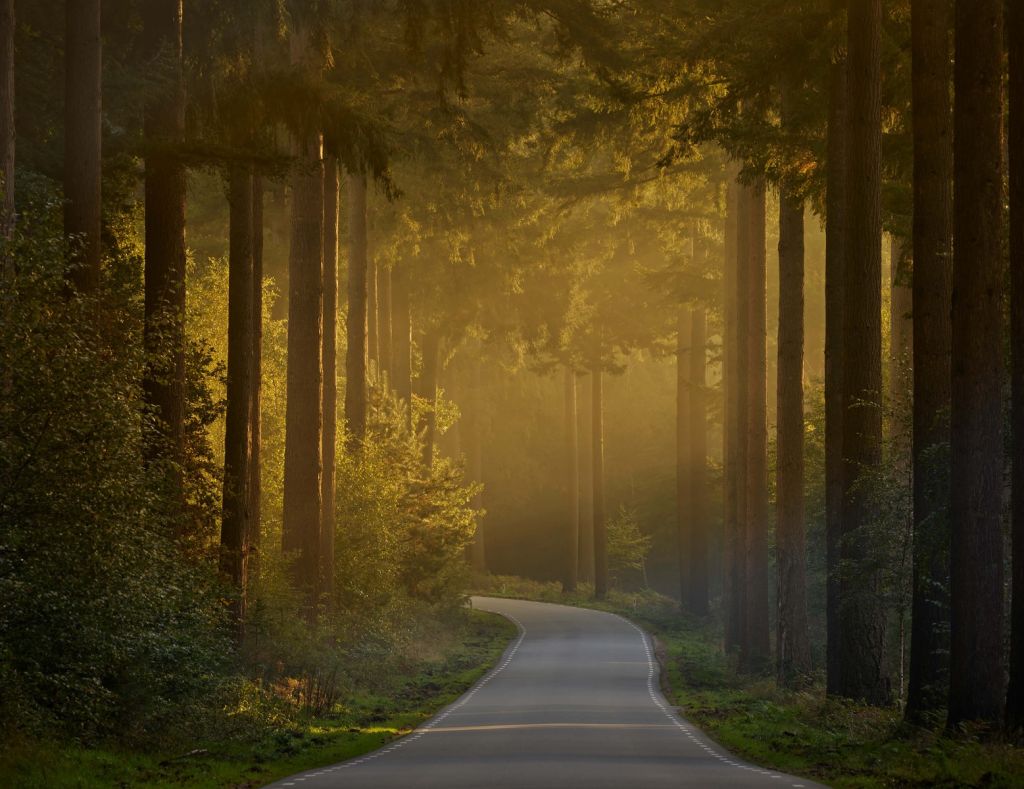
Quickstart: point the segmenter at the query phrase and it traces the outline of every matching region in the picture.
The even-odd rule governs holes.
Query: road
[[[649,639],[634,624],[611,614],[551,604],[474,597],[474,607],[504,615],[518,625],[521,633],[494,669],[461,698],[411,734],[363,757],[289,777],[273,787],[368,789],[528,789],[659,789],[663,787],[752,787],[821,787],[813,782],[763,769],[738,760],[677,715],[658,689],[657,666]]]

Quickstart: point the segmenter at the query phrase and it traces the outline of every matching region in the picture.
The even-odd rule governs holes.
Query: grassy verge
[[[266,731],[262,736],[243,740],[195,743],[189,750],[164,753],[140,753],[111,748],[82,747],[63,743],[8,743],[0,753],[0,786],[28,789],[151,787],[241,788],[262,786],[287,775],[351,758],[375,749],[411,730],[463,693],[495,663],[517,631],[505,618],[472,610],[441,653],[423,661],[409,675],[394,677],[387,688],[358,692],[332,715]]]
[[[685,619],[673,602],[654,594],[614,594],[600,604],[589,599],[584,588],[578,595],[563,595],[557,585],[500,577],[480,581],[480,593],[594,607],[628,616],[657,637],[663,668],[663,685],[668,698],[681,708],[684,715],[730,751],[754,763],[810,778],[840,789],[879,787],[1024,787],[1024,749],[1002,744],[982,743],[968,733],[955,738],[944,737],[939,727],[933,730],[907,726],[897,709],[879,709],[826,699],[822,685],[816,684],[800,692],[781,690],[770,680],[738,677],[721,649],[721,631],[713,625]]]

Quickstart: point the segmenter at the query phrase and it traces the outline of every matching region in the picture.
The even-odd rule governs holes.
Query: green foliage
[[[616,584],[622,584],[628,571],[640,571],[646,583],[645,563],[652,544],[652,537],[641,532],[639,518],[635,511],[623,505],[615,516],[607,522],[607,551],[609,572]]]

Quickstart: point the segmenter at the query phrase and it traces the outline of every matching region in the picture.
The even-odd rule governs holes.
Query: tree
[[[562,582],[564,590],[572,591],[576,589],[579,573],[579,537],[580,517],[579,494],[579,454],[578,447],[576,373],[572,366],[566,365],[564,372],[564,387],[565,401],[564,418],[566,435],[565,458],[566,489],[567,494],[564,571]]]
[[[826,253],[825,382],[825,487],[826,509],[826,611],[827,626],[826,665],[827,692],[831,695],[841,695],[841,628],[842,624],[840,592],[844,457],[843,451],[844,419],[843,397],[844,299],[844,273],[847,250],[847,177],[848,161],[847,64],[845,48],[837,46],[829,66],[826,197]],[[831,7],[834,25],[842,29],[848,0],[832,0]]]
[[[367,183],[365,174],[350,172],[347,177],[347,184],[349,231],[349,252],[345,409],[347,444],[350,452],[356,452],[366,434],[368,385],[367,372],[367,319],[368,301],[367,280],[368,268],[367,245],[367,204],[366,199]]]
[[[246,611],[253,499],[249,488],[253,480],[252,409],[256,407],[253,397],[253,377],[256,372],[253,357],[256,348],[253,339],[255,298],[253,239],[254,233],[254,191],[252,166],[238,163],[232,167],[228,177],[229,225],[229,260],[227,402],[225,418],[224,471],[220,544],[220,571],[235,593],[231,608],[239,641],[244,635]]]
[[[15,39],[15,13],[14,0],[4,0],[0,5],[0,173],[3,193],[0,202],[0,231],[6,239],[14,225],[15,213],[15,75],[14,65],[15,61],[14,43]]]
[[[768,507],[767,431],[766,396],[767,377],[766,358],[766,210],[764,182],[751,185],[746,270],[743,277],[747,288],[742,308],[746,313],[746,387],[745,391],[746,429],[745,513],[744,526],[746,599],[743,638],[740,651],[740,668],[749,673],[759,673],[767,669],[770,661],[769,626]]]
[[[914,565],[909,683],[906,712],[909,720],[920,720],[923,714],[943,708],[947,697],[948,669],[949,487],[948,464],[935,462],[935,453],[949,442],[951,307],[953,172],[950,36],[952,17],[952,0],[916,0],[912,5],[914,182],[913,260],[913,449]]]
[[[149,459],[165,458],[173,463],[168,476],[172,486],[180,489],[185,442],[185,341],[184,330],[186,253],[185,248],[185,168],[175,149],[184,135],[183,31],[182,0],[154,0],[144,5],[143,26],[146,54],[159,78],[159,87],[147,101],[144,126],[147,146],[144,181],[145,219],[145,341],[148,365],[144,385],[145,398],[155,415],[157,433],[149,439]]]
[[[688,555],[689,559],[687,606],[692,614],[702,617],[707,615],[709,610],[710,542],[710,527],[707,510],[708,463],[707,438],[708,425],[707,392],[707,311],[701,304],[692,308],[691,344],[689,380],[690,386],[690,461],[691,493],[689,505],[690,530]],[[702,257],[707,250],[701,245]]]
[[[881,461],[882,427],[880,395],[882,384],[881,361],[881,37],[882,13],[880,0],[851,3],[848,12],[848,69],[847,230],[844,271],[843,388],[843,453],[844,457],[840,589],[840,695],[877,704],[887,703],[889,693],[884,663],[885,613],[881,602],[880,569],[871,556],[871,510],[866,489],[856,483],[861,475],[877,468]]]
[[[1013,556],[1010,679],[1007,697],[1007,723],[1009,731],[1017,733],[1024,729],[1024,158],[1024,38],[1024,6],[1019,3],[1008,4],[1007,37],[1010,48],[1010,139],[1010,244],[1011,266],[1012,434],[1012,552]]]
[[[952,289],[951,491],[951,626],[949,724],[952,728],[966,721],[1001,722],[1004,702],[1002,501],[1003,469],[1002,381],[1003,371],[1002,283],[1002,85],[1003,3],[999,0],[955,1],[956,60],[954,70],[954,249]]]
[[[412,330],[408,272],[406,267],[400,265],[394,272],[392,280],[393,287],[392,296],[392,350],[393,366],[391,372],[391,382],[399,399],[403,405],[407,429],[412,430]]]
[[[291,179],[292,191],[291,232],[289,251],[289,295],[287,387],[282,550],[299,554],[291,568],[293,581],[311,603],[319,586],[322,503],[322,310],[323,260],[324,180],[321,137],[318,133],[296,140],[296,161]]]
[[[604,464],[603,371],[599,356],[591,368],[592,388],[592,526],[594,551],[594,587],[596,599],[603,599],[608,593],[608,564],[604,490]]]
[[[75,238],[75,248],[69,263],[69,280],[78,292],[91,293],[98,288],[100,275],[101,183],[102,159],[102,69],[101,0],[83,0],[79,2],[66,2],[64,162],[64,231],[67,236]]]
[[[777,386],[777,493],[776,542],[778,574],[777,672],[780,684],[789,685],[811,671],[811,661],[807,619],[804,505],[804,204],[788,179],[780,187],[779,240],[778,249],[779,271],[779,306]]]
[[[692,521],[691,504],[694,494],[691,470],[692,458],[692,387],[691,383],[692,325],[692,311],[689,305],[680,305],[678,310],[677,329],[676,368],[677,372],[676,395],[676,505],[678,563],[680,579],[680,600],[684,611],[689,609],[689,576],[692,571],[691,548],[691,533],[694,526]]]
[[[323,321],[322,366],[323,374],[322,397],[323,427],[322,437],[321,526],[320,570],[322,592],[329,596],[333,588],[335,539],[335,476],[337,432],[337,336],[339,217],[339,165],[336,157],[328,156],[325,161],[323,247]]]

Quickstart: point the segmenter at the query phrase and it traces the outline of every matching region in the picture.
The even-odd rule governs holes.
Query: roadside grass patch
[[[438,650],[406,674],[392,677],[386,687],[359,689],[346,697],[330,714],[264,730],[249,737],[197,743],[172,751],[144,753],[111,747],[31,741],[7,743],[0,753],[0,786],[22,789],[108,789],[112,787],[195,787],[199,789],[246,789],[259,787],[289,775],[346,760],[374,750],[411,731],[461,695],[497,662],[518,629],[502,616],[469,610],[463,625]]]

